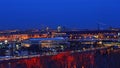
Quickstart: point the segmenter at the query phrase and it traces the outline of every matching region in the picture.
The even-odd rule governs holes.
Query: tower
[[[120,31],[118,34],[118,42],[120,42]]]
[[[46,31],[49,32],[49,27],[46,27]]]
[[[57,29],[58,32],[61,32],[62,31],[62,27],[60,26],[58,26]]]

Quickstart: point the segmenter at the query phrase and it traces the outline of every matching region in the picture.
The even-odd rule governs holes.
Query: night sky
[[[120,27],[120,1],[118,0],[3,0],[1,1],[0,2],[0,29],[26,29],[35,28],[39,28],[42,26],[48,26],[52,28],[54,28],[58,26],[59,25],[64,26],[70,28],[89,29],[87,28],[93,29],[97,28],[97,23],[101,23],[101,28],[105,28],[111,26],[116,27]]]

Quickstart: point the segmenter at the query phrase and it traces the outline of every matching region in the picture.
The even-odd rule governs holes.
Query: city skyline
[[[116,0],[1,0],[0,3],[0,68],[120,68],[120,5],[120,1]]]
[[[73,0],[64,0],[58,1],[54,0],[48,1],[47,0],[43,1],[35,0],[37,1],[29,0],[22,0],[18,1],[14,0],[11,1],[7,0],[5,1],[1,1],[0,4],[0,22],[1,24],[0,29],[24,29],[39,28],[42,26],[48,26],[52,28],[56,28],[59,25],[64,26],[70,28],[87,29],[93,29],[97,28],[97,23],[102,23],[101,28],[108,28],[109,26],[116,27],[120,27],[120,23],[119,25],[120,19],[119,20],[120,16],[120,6],[118,1],[116,0],[89,0]]]

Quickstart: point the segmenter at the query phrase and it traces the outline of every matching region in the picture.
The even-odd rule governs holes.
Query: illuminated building
[[[9,41],[20,41],[31,38],[47,38],[48,34],[47,36],[47,33],[34,32],[30,31],[29,32],[23,31],[25,32],[19,31],[21,32],[16,32],[4,33],[0,33],[0,41],[8,40]]]
[[[33,38],[23,41],[22,46],[28,47],[37,45],[41,47],[42,48],[50,48],[63,47],[67,46],[68,44],[67,40],[62,37],[57,37],[53,38]]]
[[[120,31],[106,30],[98,30],[100,31],[96,30],[85,30],[83,31],[64,31],[64,33],[66,33],[68,35],[69,39],[88,39],[86,38],[95,39],[99,39],[97,40],[104,39],[118,39],[118,34]]]
[[[61,28],[60,25],[57,31],[51,30],[48,32],[50,33],[46,32],[41,32],[37,30],[31,31],[15,31],[17,32],[13,31],[5,32],[0,32],[0,41],[8,40],[9,41],[20,41],[25,40],[31,38],[47,38],[62,37],[70,39],[69,40],[84,39],[90,38],[91,39],[98,39],[99,40],[104,39],[108,40],[106,39],[118,39],[119,35],[119,33],[120,31],[112,30],[98,30],[100,31],[96,30],[88,30],[74,31],[61,31]]]
[[[58,26],[57,29],[58,32],[61,32],[62,28],[61,26]]]
[[[46,31],[49,32],[49,27],[46,27]]]
[[[118,42],[120,42],[120,33],[119,31],[118,35],[119,39],[118,37]]]

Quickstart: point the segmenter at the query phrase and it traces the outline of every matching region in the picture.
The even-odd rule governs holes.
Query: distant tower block
[[[120,42],[120,31],[118,34],[118,42]]]
[[[61,32],[62,28],[61,26],[58,26],[57,29],[58,32]]]
[[[49,31],[49,27],[46,27],[46,31],[48,32]]]

